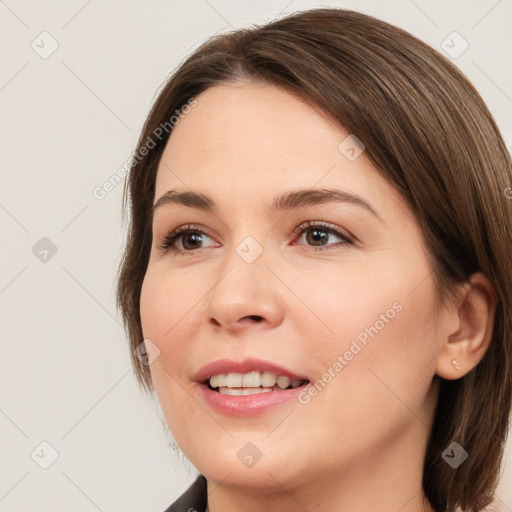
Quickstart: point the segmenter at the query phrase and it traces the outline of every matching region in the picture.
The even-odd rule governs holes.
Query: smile
[[[281,375],[268,371],[253,371],[245,374],[237,373],[217,374],[210,377],[207,382],[209,388],[222,394],[229,395],[245,395],[270,392],[296,388],[308,382],[309,381],[292,379],[287,376]]]

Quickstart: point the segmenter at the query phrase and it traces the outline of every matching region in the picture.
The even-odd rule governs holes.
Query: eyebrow
[[[290,191],[275,197],[269,208],[271,212],[275,213],[286,210],[293,209],[327,203],[337,202],[353,204],[364,208],[384,223],[383,219],[371,205],[359,196],[342,190],[334,189],[301,189],[303,190]],[[190,191],[185,191],[181,192],[174,190],[168,190],[152,205],[151,215],[159,208],[167,204],[180,204],[185,206],[202,210],[215,212],[217,209],[215,202],[207,195]]]

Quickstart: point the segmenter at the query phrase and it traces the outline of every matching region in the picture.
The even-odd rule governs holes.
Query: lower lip
[[[265,412],[294,399],[306,388],[308,384],[303,385],[299,387],[276,391],[257,393],[249,395],[226,395],[212,390],[205,384],[196,383],[199,387],[199,391],[205,401],[211,408],[220,413],[233,416],[247,416],[259,414]]]

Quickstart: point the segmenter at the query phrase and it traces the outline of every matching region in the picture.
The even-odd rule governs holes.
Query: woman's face
[[[157,174],[155,203],[169,191],[201,195],[207,205],[191,198],[165,202],[154,210],[152,249],[141,293],[141,315],[144,337],[151,340],[161,351],[150,367],[154,387],[173,436],[189,460],[210,480],[254,488],[291,488],[325,478],[362,483],[373,472],[385,473],[402,482],[418,477],[438,390],[432,383],[439,346],[446,331],[442,308],[436,302],[432,275],[418,223],[400,195],[374,168],[354,138],[316,109],[270,84],[239,83],[210,88],[196,98],[198,103],[176,125],[163,154]],[[169,240],[167,250],[161,250],[162,238],[188,224],[190,232]],[[287,377],[274,386],[310,382],[288,390],[269,390],[274,377]],[[222,392],[203,383],[212,375],[244,373],[246,381],[232,375],[213,379]],[[250,394],[238,395],[242,383]]]

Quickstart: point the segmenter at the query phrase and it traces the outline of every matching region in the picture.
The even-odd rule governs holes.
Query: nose
[[[275,327],[281,323],[283,318],[283,301],[280,295],[279,281],[267,266],[267,260],[262,254],[255,261],[248,263],[234,251],[216,276],[212,290],[208,297],[205,309],[210,323],[217,328],[222,328],[232,332],[238,332],[258,325],[260,329]]]

